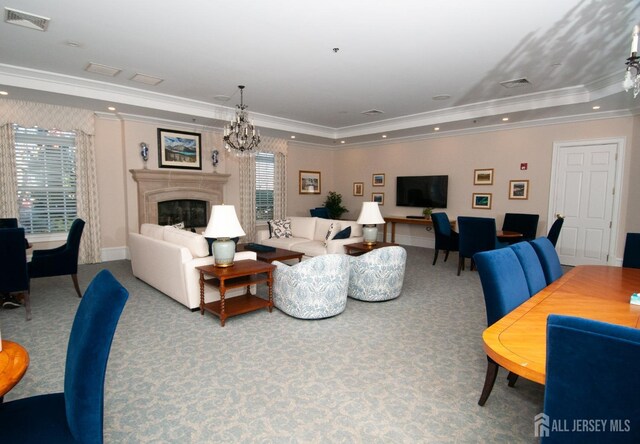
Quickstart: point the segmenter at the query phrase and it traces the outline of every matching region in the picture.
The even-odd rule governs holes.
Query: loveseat
[[[191,309],[199,308],[200,301],[200,286],[199,281],[200,275],[197,266],[214,264],[214,257],[209,255],[209,247],[205,238],[201,235],[169,226],[163,226],[152,224],[141,224],[140,233],[129,233],[128,245],[133,275]],[[220,300],[219,292],[210,285],[205,285],[205,302]],[[236,252],[235,260],[248,259],[256,259],[256,252]],[[245,289],[227,290],[226,296],[229,297],[244,293]]]
[[[270,221],[270,229],[258,229],[256,235],[256,243],[303,253],[306,258],[327,254],[342,254],[346,253],[344,245],[363,241],[362,228],[356,221],[324,219],[313,217],[289,217],[284,220],[275,222],[278,227],[274,229],[274,222]],[[348,238],[340,239],[333,239],[337,234],[350,227],[350,234]]]

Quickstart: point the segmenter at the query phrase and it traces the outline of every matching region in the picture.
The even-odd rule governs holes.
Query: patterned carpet
[[[105,443],[254,443],[335,443],[534,442],[533,417],[542,410],[544,387],[520,378],[514,388],[509,388],[503,368],[485,408],[477,405],[487,366],[480,335],[486,326],[483,297],[477,273],[467,271],[455,277],[457,256],[453,253],[448,262],[431,266],[433,250],[409,247],[403,295],[389,302],[371,303],[349,299],[344,314],[320,321],[296,320],[275,309],[271,314],[264,310],[228,319],[223,329],[215,317],[192,312],[132,276],[128,260],[81,266],[79,276],[83,290],[98,270],[108,267],[131,293],[117,329],[110,356],[105,391]],[[36,394],[62,391],[66,348],[69,331],[78,302],[70,276],[32,280],[33,321],[25,322],[23,309],[0,311],[2,337],[23,344],[30,353],[31,364],[23,380],[5,397],[7,401]]]

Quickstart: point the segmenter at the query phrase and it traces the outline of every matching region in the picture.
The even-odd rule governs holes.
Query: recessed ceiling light
[[[597,105],[595,106],[593,106],[592,109],[595,110],[599,110],[601,107]]]
[[[451,96],[447,94],[440,94],[432,97],[432,100],[440,101],[447,100],[451,98]]]
[[[438,131],[441,129],[438,127],[434,127],[434,131]]]
[[[342,141],[339,143],[344,144],[347,142],[345,140],[340,140]]]
[[[0,95],[5,96],[7,96],[9,93],[6,91],[0,91]]]
[[[387,136],[388,135],[384,134],[383,133],[382,138],[387,138]]]
[[[110,111],[116,111],[116,108],[112,106],[109,106],[107,109]]]
[[[509,118],[508,117],[504,117],[503,116],[502,121],[507,122],[505,121],[509,121]]]
[[[291,135],[290,137],[291,139],[295,139],[297,137],[295,135]]]

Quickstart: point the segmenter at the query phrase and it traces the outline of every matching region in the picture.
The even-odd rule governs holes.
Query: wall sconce
[[[219,151],[217,150],[213,150],[211,156],[213,167],[216,168],[219,162]]]
[[[144,162],[144,169],[147,169],[147,163],[149,154],[149,150],[148,146],[145,142],[141,142],[140,145],[140,155],[142,158]]]

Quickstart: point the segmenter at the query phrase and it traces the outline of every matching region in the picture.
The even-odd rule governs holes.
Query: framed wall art
[[[164,129],[157,129],[158,140],[159,162],[159,168],[174,168],[202,170],[201,153],[201,135],[198,133],[194,133]]]
[[[383,173],[377,173],[372,175],[372,186],[376,187],[377,186],[384,186],[385,184],[385,174]]]
[[[362,182],[354,182],[353,185],[353,196],[363,196],[364,194],[364,183]]]
[[[494,169],[474,169],[474,185],[493,185],[493,177]]]
[[[371,198],[372,202],[377,202],[380,206],[384,205],[384,193],[382,192],[378,193],[372,193],[372,197]]]
[[[527,200],[529,192],[529,180],[511,180],[509,183],[509,199],[514,199]]]
[[[305,171],[299,170],[299,194],[321,194],[321,173],[318,171]]]
[[[477,209],[491,209],[492,197],[492,193],[473,193],[472,198],[472,208]]]

